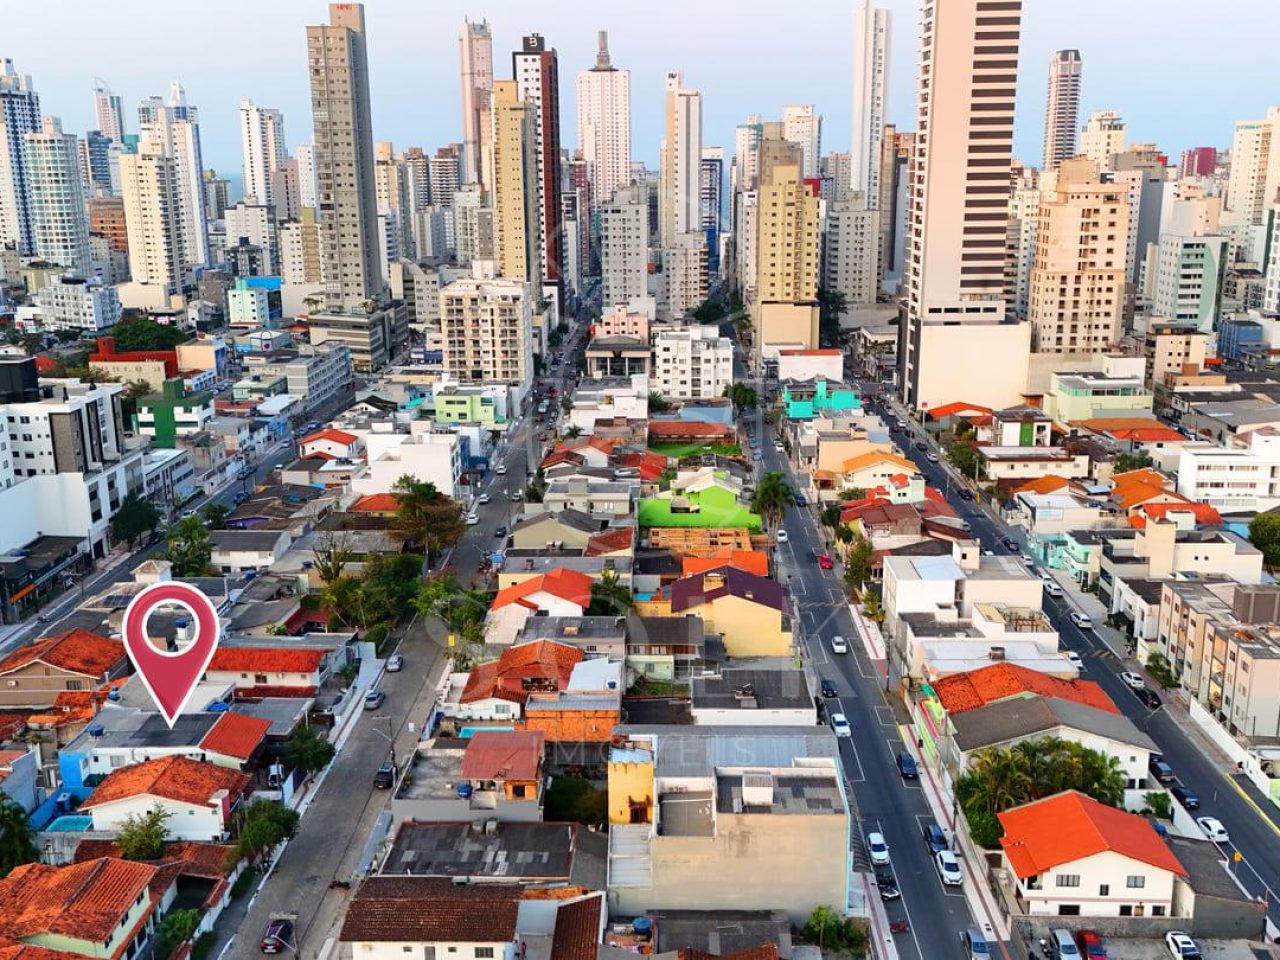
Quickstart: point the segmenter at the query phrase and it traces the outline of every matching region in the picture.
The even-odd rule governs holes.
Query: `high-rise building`
[[[118,143],[123,143],[125,131],[121,98],[113,93],[105,81],[100,78],[94,78],[94,99],[97,128],[104,136]]]
[[[1166,208],[1169,171],[1163,157],[1138,145],[1113,156],[1114,182],[1125,187],[1129,207],[1128,232],[1126,243],[1127,256],[1130,266],[1130,284],[1138,283],[1143,263],[1149,247],[1158,243]]]
[[[878,8],[869,0],[859,0],[854,21],[853,131],[850,154],[851,176],[851,190],[863,193],[869,208],[879,207],[882,141],[887,107],[887,83],[891,20],[889,11]]]
[[[735,151],[730,173],[730,189],[732,193],[754,190],[758,184],[760,149],[763,138],[764,125],[758,115],[750,115],[745,122],[737,125],[735,132]]]
[[[440,325],[444,372],[459,382],[502,382],[527,386],[533,376],[533,309],[529,285],[524,281],[484,276],[478,265],[475,275],[459,279],[440,288]]]
[[[1217,166],[1218,154],[1217,148],[1210,146],[1202,146],[1184,150],[1181,156],[1178,174],[1179,178],[1200,177],[1212,177]]]
[[[817,178],[821,151],[821,117],[816,111],[814,105],[785,105],[782,122],[784,139],[799,146],[801,150],[801,170],[803,178]]]
[[[374,151],[372,135],[364,11],[363,3],[330,3],[330,24],[306,27],[314,130],[313,142],[324,264],[326,303],[327,310],[368,310],[367,302],[382,303],[386,285],[379,268],[379,248],[374,181]]]
[[[769,181],[761,184],[758,193],[758,224],[756,232],[757,270],[755,315],[758,329],[755,345],[767,355],[770,348],[784,345],[814,348],[818,345],[817,293],[820,274],[820,202],[814,181],[804,181],[798,165],[774,167]]]
[[[429,161],[430,198],[432,203],[445,206],[451,205],[454,195],[462,184],[460,177],[462,153],[462,145],[453,144],[439,147]]]
[[[569,248],[574,248],[576,281],[572,289],[581,290],[582,277],[597,276],[592,248],[593,229],[592,212],[597,207],[591,184],[591,167],[579,154],[563,163],[562,204],[567,216],[571,210],[574,223],[565,222],[565,244],[567,257]]]
[[[677,235],[697,231],[699,220],[699,188],[702,142],[702,117],[701,96],[698,91],[684,88],[680,72],[669,72],[666,76],[665,137],[661,145],[659,212],[661,245],[670,246]]]
[[[640,186],[619,187],[611,199],[600,205],[601,234],[600,247],[602,297],[601,302],[605,311],[648,295],[648,250],[650,241],[647,192]]]
[[[216,170],[210,169],[203,172],[203,192],[206,217],[208,221],[213,222],[221,220],[230,204],[230,181],[223,177],[219,177]]]
[[[1100,353],[1115,346],[1120,338],[1128,275],[1125,242],[1129,214],[1126,190],[1112,181],[1111,173],[1097,174],[1088,159],[1061,160],[1053,189],[1041,195],[1034,261],[1030,277],[1029,316],[1032,328],[1032,350],[1038,353]]]
[[[1036,254],[1036,243],[1039,227],[1041,195],[1038,170],[1024,166],[1017,169],[1009,204],[1009,216],[1006,235],[1007,251],[1007,272],[1006,295],[1010,314],[1019,321],[1028,320],[1030,308],[1031,276]]]
[[[683,399],[713,399],[723,396],[726,389],[733,381],[733,342],[720,334],[719,327],[693,325],[681,328],[663,328],[656,331],[654,337],[651,386],[665,397]]]
[[[1057,50],[1051,57],[1046,111],[1043,156],[1043,169],[1049,170],[1076,155],[1082,62],[1078,49]]]
[[[302,208],[318,209],[316,168],[314,146],[310,144],[303,144],[296,147],[294,159],[297,161],[298,175],[299,203]]]
[[[225,235],[227,248],[233,248],[245,241],[261,250],[259,270],[253,271],[249,275],[278,276],[280,271],[280,256],[277,226],[274,210],[270,205],[252,203],[247,198],[225,210]]]
[[[536,226],[542,274],[530,280],[555,284],[559,282],[562,258],[560,248],[562,241],[560,221],[561,211],[560,128],[558,72],[558,57],[554,48],[548,49],[542,35],[532,34],[522,38],[522,48],[512,54],[513,70],[518,96],[529,106],[533,137],[537,212]]]
[[[848,198],[834,201],[827,205],[822,258],[822,283],[824,288],[842,293],[850,307],[874,304],[879,286],[878,263],[881,243],[879,220],[882,211],[867,210],[864,198],[851,192]]]
[[[128,242],[131,282],[155,289],[154,302],[165,305],[191,283],[189,267],[182,255],[182,232],[177,165],[158,142],[143,138],[137,154],[123,154],[119,160],[122,197]]]
[[[1114,111],[1096,111],[1091,113],[1082,131],[1078,154],[1087,157],[1094,165],[1096,171],[1112,170],[1112,156],[1125,150],[1125,121]]]
[[[45,117],[40,131],[26,134],[23,143],[30,193],[30,210],[35,254],[43,260],[59,265],[70,273],[83,278],[91,276],[92,265],[89,246],[89,228],[79,166],[79,153],[76,136],[64,133],[57,118]]]
[[[113,252],[128,252],[128,236],[123,201],[120,197],[109,196],[107,197],[92,197],[88,199],[89,223],[90,233],[104,237]]]
[[[17,74],[10,58],[0,61],[0,246],[15,244],[19,256],[31,256],[35,250],[30,210],[30,193],[23,141],[27,134],[41,129],[39,100],[30,76]]]
[[[924,6],[918,86],[915,156],[910,176],[910,200],[905,258],[906,312],[899,339],[900,385],[905,403],[918,410],[957,400],[994,407],[1017,403],[1027,386],[1029,337],[1027,324],[1009,323],[1004,299],[1006,240],[1020,15],[1017,5],[997,0],[949,0]]]
[[[1262,120],[1236,122],[1232,145],[1230,170],[1225,199],[1226,221],[1233,224],[1262,224],[1267,207],[1277,200],[1277,190],[1280,186],[1280,106],[1271,106]]]
[[[287,148],[285,140],[283,115],[279,110],[257,106],[248,98],[240,101],[240,121],[243,163],[243,185],[245,197],[264,205],[276,204],[273,186],[273,175],[283,167],[288,158]]]
[[[703,147],[701,154],[699,201],[700,216],[699,227],[706,237],[708,274],[718,276],[720,269],[720,259],[719,250],[722,225],[724,166],[724,152],[722,147]]]
[[[1221,231],[1221,197],[1207,196],[1192,183],[1181,184],[1182,195],[1171,202],[1165,224],[1161,231],[1158,244],[1149,248],[1144,266],[1145,292],[1150,299],[1152,315],[1166,318],[1174,323],[1196,326],[1203,333],[1211,332],[1216,326],[1226,265],[1228,239]]]
[[[592,69],[579,72],[577,82],[578,136],[579,148],[588,166],[593,203],[601,205],[611,200],[616,189],[630,182],[631,145],[630,96],[630,71],[615,68],[611,62],[606,31],[599,31],[596,63]]]
[[[850,198],[852,177],[850,161],[850,155],[846,152],[832,152],[822,158],[819,170],[821,196],[825,202],[832,203],[845,200]]]
[[[118,190],[118,157],[123,148],[119,142],[113,140],[96,130],[89,130],[80,144],[80,156],[81,178],[88,195],[97,194],[115,194]]]
[[[483,183],[483,151],[488,140],[491,123],[489,113],[493,84],[492,36],[487,20],[476,23],[465,20],[459,37],[463,143],[462,148],[462,183]]]
[[[540,249],[538,233],[537,174],[531,105],[520,98],[515,81],[498,81],[493,84],[491,108],[493,126],[491,146],[493,178],[492,203],[494,214],[496,247],[499,275],[505,278],[537,284],[541,277]]]
[[[680,319],[705,302],[708,291],[707,250],[705,236],[697,231],[678,234],[672,243],[664,245],[662,252],[661,297],[659,303],[659,319]]]
[[[208,265],[209,259],[208,223],[205,211],[201,144],[197,109],[188,104],[181,84],[175,81],[170,86],[170,93],[167,101],[157,96],[147,98],[139,103],[140,141],[149,142],[173,161],[179,228],[179,251],[187,270]]]

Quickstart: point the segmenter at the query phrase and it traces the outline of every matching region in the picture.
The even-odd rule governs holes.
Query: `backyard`
[[[649,449],[661,455],[669,457],[682,458],[704,454],[713,454],[728,457],[741,457],[741,447],[736,444],[708,443],[658,443],[649,445]]]

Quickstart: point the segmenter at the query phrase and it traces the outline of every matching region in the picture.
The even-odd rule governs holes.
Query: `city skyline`
[[[824,150],[846,150],[851,130],[850,87],[854,3],[822,2],[795,24],[763,23],[764,14],[710,6],[693,10],[663,2],[646,11],[610,10],[590,19],[552,5],[534,15],[512,3],[447,3],[428,18],[402,0],[379,0],[368,8],[374,139],[430,150],[460,140],[457,34],[465,17],[488,20],[494,35],[495,79],[509,78],[510,56],[526,33],[538,31],[560,55],[562,145],[576,150],[577,72],[594,64],[598,30],[609,29],[613,63],[632,72],[632,156],[656,170],[663,123],[663,79],[672,69],[704,95],[704,143],[732,149],[734,127],[748,114],[781,115],[783,105],[813,103],[823,118]],[[309,115],[304,27],[327,15],[327,3],[295,0],[263,9],[233,0],[223,19],[202,24],[200,48],[155,46],[152,36],[190,28],[188,12],[137,0],[100,8],[72,8],[63,0],[9,25],[2,55],[12,58],[19,73],[32,74],[44,114],[59,117],[66,131],[82,136],[94,123],[94,76],[103,78],[122,99],[127,129],[136,133],[136,103],[180,80],[200,112],[206,166],[240,182],[239,102],[243,97],[283,112],[290,150],[308,141]],[[1024,9],[1014,155],[1027,164],[1040,162],[1048,58],[1057,48],[1078,48],[1088,63],[1079,116],[1111,108],[1127,120],[1129,142],[1155,142],[1170,157],[1197,145],[1229,146],[1235,120],[1264,115],[1268,102],[1265,81],[1249,86],[1260,93],[1225,101],[1212,85],[1181,90],[1176,112],[1153,97],[1159,83],[1135,85],[1133,76],[1157,76],[1174,51],[1194,52],[1175,17],[1131,27],[1117,23],[1101,0],[1086,0],[1069,11],[1045,3]],[[912,130],[918,47],[919,5],[909,0],[882,0],[893,17],[887,119],[901,130]],[[1267,25],[1280,28],[1280,10],[1249,0],[1256,44],[1243,47],[1225,19],[1198,25],[1195,52],[1231,49],[1233,73],[1261,78],[1279,71],[1266,54]],[[689,28],[658,38],[652,24],[665,21],[664,12],[682,17]],[[67,6],[56,45],[42,26]],[[232,50],[240,64],[264,64],[258,72],[227,71]],[[240,7],[255,17],[252,33],[236,29]],[[119,24],[150,23],[150,30],[122,34]],[[732,40],[723,51],[705,45],[709,35]],[[1103,22],[1114,27],[1090,35],[1079,25]],[[814,22],[838,24],[840,29],[811,31]]]

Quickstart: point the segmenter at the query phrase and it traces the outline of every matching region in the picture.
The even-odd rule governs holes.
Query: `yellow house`
[[[612,747],[607,769],[609,824],[616,825],[651,823],[653,807],[654,763],[653,746],[633,739],[624,745]]]
[[[706,634],[721,634],[729,657],[763,657],[792,656],[794,652],[790,599],[784,587],[775,580],[726,566],[678,579],[662,597],[638,603],[635,611],[642,616],[682,617],[692,614],[702,617]]]

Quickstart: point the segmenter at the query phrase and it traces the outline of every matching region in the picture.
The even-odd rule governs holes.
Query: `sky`
[[[576,74],[594,63],[597,29],[608,29],[613,65],[631,70],[633,156],[656,170],[666,71],[682,70],[686,86],[703,92],[704,143],[732,150],[734,126],[751,113],[777,119],[784,105],[814,103],[823,117],[822,152],[849,149],[853,0],[811,0],[801,8],[749,0],[646,0],[642,3],[602,3],[587,17],[583,0],[477,0],[367,0],[374,139],[427,149],[461,139],[457,36],[464,17],[489,20],[494,34],[495,79],[511,78],[511,54],[525,34],[539,31],[559,53],[562,145],[576,148]],[[166,95],[171,80],[180,80],[200,114],[204,164],[239,181],[238,103],[244,97],[283,111],[289,148],[311,140],[304,27],[327,21],[327,4],[316,0],[114,0],[102,4],[79,0],[5,0],[0,55],[33,78],[44,114],[62,117],[65,130],[81,134],[94,125],[92,79],[101,76],[124,101],[128,131],[137,133],[136,103],[146,95]],[[1154,142],[1175,161],[1183,149],[1200,145],[1229,146],[1235,120],[1262,117],[1269,103],[1280,100],[1280,64],[1273,41],[1280,32],[1280,5],[1270,0],[1232,0],[1223,6],[1183,0],[1025,0],[1014,153],[1032,165],[1040,162],[1048,62],[1054,49],[1077,48],[1084,59],[1081,119],[1093,110],[1114,109],[1128,122],[1128,142]],[[892,15],[888,118],[902,129],[913,128],[919,0],[880,0]]]

